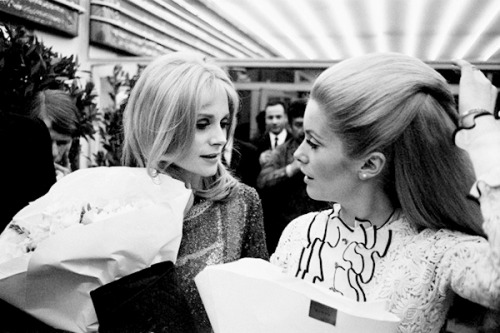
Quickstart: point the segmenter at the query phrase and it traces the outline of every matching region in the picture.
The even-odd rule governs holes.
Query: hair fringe
[[[129,100],[124,111],[124,141],[122,163],[129,166],[147,167],[150,176],[157,172],[164,172],[178,179],[182,179],[182,171],[175,166],[175,161],[182,157],[189,150],[192,143],[195,131],[195,113],[201,106],[201,96],[205,93],[223,92],[227,95],[231,118],[228,130],[228,142],[233,135],[239,104],[239,98],[233,84],[224,70],[216,65],[205,62],[199,55],[188,52],[177,52],[160,57],[150,63],[142,73],[130,94]],[[194,189],[195,194],[208,200],[219,201],[231,197],[239,186],[238,182],[220,162],[216,175],[212,177],[203,178],[201,189]]]

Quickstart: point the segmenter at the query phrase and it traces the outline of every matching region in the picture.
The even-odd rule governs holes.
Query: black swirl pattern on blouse
[[[316,283],[326,283],[332,291],[355,299],[359,301],[366,301],[366,295],[363,289],[364,284],[370,282],[374,275],[376,262],[376,257],[382,258],[386,255],[390,245],[393,232],[387,228],[375,228],[369,221],[357,220],[359,226],[354,229],[345,224],[338,216],[335,208],[326,219],[321,219],[319,214],[315,215],[308,228],[306,245],[302,248],[298,267],[295,276]],[[379,237],[382,232],[384,237]]]

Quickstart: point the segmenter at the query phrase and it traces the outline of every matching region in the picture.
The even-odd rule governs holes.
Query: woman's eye
[[[226,129],[229,127],[230,123],[228,120],[224,120],[222,121],[221,122],[221,128]]]
[[[201,122],[197,122],[196,127],[196,128],[201,130],[205,129],[209,126],[209,122],[205,121],[199,121]]]
[[[316,149],[320,146],[314,143],[309,139],[306,138],[305,140],[307,144],[311,147],[311,149],[315,150]]]

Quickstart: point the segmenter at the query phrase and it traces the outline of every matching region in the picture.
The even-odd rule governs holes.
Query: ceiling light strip
[[[123,22],[114,19],[106,18],[94,15],[90,15],[90,21],[100,22],[108,24],[135,35],[153,42],[168,49],[177,51],[184,50],[199,50],[199,48],[189,44],[188,45],[182,44],[177,40],[173,39],[168,40],[164,39],[160,40],[161,39],[156,38],[150,34],[144,33],[144,31],[136,29],[128,25],[124,25]],[[215,56],[215,54],[208,52],[202,51],[211,56]]]
[[[100,0],[92,0],[91,4],[108,7],[125,15],[136,21],[141,23],[159,32],[159,33],[168,35],[183,42],[183,43],[190,44],[207,53],[218,54],[221,56],[227,55],[232,56],[236,55],[233,48],[227,49],[227,46],[211,38],[203,38],[207,36],[200,36],[198,32],[193,32],[191,27],[188,27],[185,22],[182,21],[172,15],[168,15],[168,19],[160,15],[156,12],[159,8],[152,8],[147,3],[127,0],[128,3],[136,7],[149,14],[149,15],[176,27],[179,31],[170,30],[166,31],[166,27],[146,17],[137,14],[117,4],[113,4]],[[207,48],[212,48],[215,50],[209,51]],[[188,37],[190,34],[191,38]]]
[[[466,0],[448,0],[442,15],[439,15],[440,21],[436,28],[437,36],[432,41],[431,45],[428,50],[429,50],[425,57],[425,59],[433,61],[438,59],[442,56],[446,46],[450,44],[450,37],[454,37],[451,33],[455,27],[456,28],[463,23],[463,16],[469,8],[469,4],[474,4],[474,1]]]
[[[129,17],[134,20],[139,22],[149,27],[153,30],[159,31],[160,33],[169,38],[176,41],[189,47],[194,50],[195,49],[212,56],[222,56],[221,54],[215,53],[211,50],[207,50],[207,49],[190,41],[186,41],[184,36],[177,36],[173,33],[166,34],[164,28],[154,24],[149,23],[142,18],[122,8],[117,4],[108,3],[107,1],[99,0],[91,0],[91,6],[98,6],[110,8]],[[159,44],[165,46],[158,38],[144,30],[140,30],[124,22],[104,17],[93,15],[91,10],[90,20],[101,21],[115,26]],[[176,50],[180,50],[186,47],[180,49],[178,45],[177,48],[167,47]]]
[[[149,15],[154,16],[158,19],[175,26],[180,29],[180,30],[189,34],[195,38],[211,45],[226,53],[236,57],[244,57],[246,54],[234,48],[229,46],[213,36],[197,28],[187,21],[172,13],[151,3],[151,1],[137,0],[132,1],[128,0],[128,3],[148,13]]]
[[[485,6],[485,9],[482,15],[478,16],[476,20],[476,25],[470,30],[472,31],[469,38],[466,38],[460,45],[457,50],[454,54],[454,58],[458,58],[461,59],[466,57],[469,52],[470,52],[476,41],[480,38],[483,33],[491,24],[496,18],[500,19],[500,1],[496,0],[490,0],[489,6]]]
[[[495,54],[500,50],[500,35],[499,37],[493,38],[488,47],[486,47],[479,58],[482,61],[487,61]]]
[[[372,29],[375,34],[376,52],[384,52],[389,51],[386,34],[387,11],[386,0],[370,0],[365,2],[368,6],[368,12],[371,18],[370,22]]]
[[[336,26],[336,30],[340,31],[340,35],[344,37],[344,41],[347,47],[344,58],[361,55],[365,52],[364,48],[360,42],[358,36],[357,37],[358,32],[355,27],[353,18],[355,14],[354,12],[350,10],[348,6],[349,0],[333,0],[329,9],[329,14],[332,18],[331,22]]]
[[[203,20],[197,17],[193,14],[196,18],[196,19],[177,8],[166,2],[158,0],[153,0],[153,2],[162,7],[168,11],[188,22],[194,26],[224,43],[236,49],[248,57],[258,57],[263,56],[262,51],[255,52],[252,48],[245,47],[242,43],[239,43],[232,38],[228,35],[221,32],[211,25],[207,23]]]
[[[316,55],[309,45],[294,25],[290,24],[290,20],[285,15],[283,10],[280,10],[275,6],[276,2],[270,1],[260,1],[262,2],[253,1],[251,3],[254,9],[261,17],[266,18],[269,23],[273,26],[272,31],[266,31],[267,38],[274,38],[276,41],[276,36],[272,36],[273,31],[277,33],[277,36],[283,34],[289,41],[283,40],[278,41],[289,49],[294,50],[294,54],[290,57],[291,59],[305,57],[309,59],[314,59]]]
[[[227,23],[227,25],[219,22],[207,13],[192,6],[185,1],[187,0],[171,0],[185,10],[211,26],[215,27],[217,30],[233,39],[241,44],[245,47],[259,53],[263,56],[276,56],[280,53],[271,45],[265,44],[256,34],[242,30],[239,20],[237,25],[231,19],[234,14],[228,13],[224,15],[218,14],[226,11],[218,6],[215,1],[209,0],[199,0],[199,3],[206,8],[222,21]]]
[[[292,59],[295,55],[295,51],[289,49],[289,47],[281,41],[275,38],[265,29],[249,15],[238,6],[231,1],[218,1],[216,6],[225,18],[234,18],[238,20],[238,24],[244,27],[247,31],[251,31],[254,36],[259,36],[259,40],[263,41],[265,44],[272,45],[273,48],[280,57]],[[213,0],[211,5],[215,6]]]
[[[311,8],[313,4],[322,5],[321,4],[304,0],[294,0],[293,4],[289,7],[294,13],[293,19],[301,22],[301,26],[311,35],[316,36],[318,42],[316,43],[320,49],[321,53],[326,55],[326,58],[333,59],[338,59],[342,57],[336,48],[335,48],[331,38],[330,38],[326,27],[321,22]],[[315,59],[322,58],[316,51]],[[326,7],[327,3],[324,4]]]
[[[407,3],[406,22],[404,40],[404,47],[403,52],[408,55],[414,56],[418,56],[417,51],[419,47],[419,34],[426,28],[423,22],[423,14],[427,11],[428,0],[408,0]]]

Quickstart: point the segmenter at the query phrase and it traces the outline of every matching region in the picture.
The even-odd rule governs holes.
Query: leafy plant
[[[45,89],[64,89],[65,82],[75,78],[77,67],[76,58],[72,55],[68,57],[63,57],[39,41],[36,36],[21,26],[2,25],[0,36],[0,97],[3,104],[0,108],[3,112],[11,112],[21,114],[27,114],[27,108],[32,97],[38,92]]]
[[[45,89],[58,89],[68,91],[75,100],[78,110],[78,136],[87,139],[93,139],[96,132],[96,125],[101,120],[94,99],[97,95],[93,94],[93,82],[86,83],[84,87],[80,89],[79,79],[76,75],[78,67],[76,56],[63,56],[46,46],[30,31],[24,27],[5,24],[0,24],[0,97],[1,101],[0,112],[28,115],[32,98],[39,92]],[[79,165],[78,160],[80,149],[79,140],[74,140],[70,153],[70,158],[72,170],[78,169]]]
[[[96,106],[95,99],[97,96],[94,90],[94,85],[92,81],[87,82],[83,88],[79,86],[77,79],[74,79],[69,89],[70,94],[75,98],[75,102],[78,110],[78,130],[77,128],[78,137],[82,137],[88,140],[90,139],[95,140],[96,126],[104,122]],[[79,168],[79,159],[81,148],[79,140],[74,140],[69,153],[69,157],[72,171]]]
[[[108,93],[113,103],[111,107],[104,109],[103,116],[103,124],[99,130],[102,148],[95,156],[95,163],[99,166],[116,166],[121,165],[121,160],[123,140],[123,114],[128,99],[128,95],[141,73],[144,66],[138,65],[137,73],[131,79],[128,73],[124,72],[121,65],[116,65],[113,70],[113,75],[107,77],[108,82],[113,89]]]

